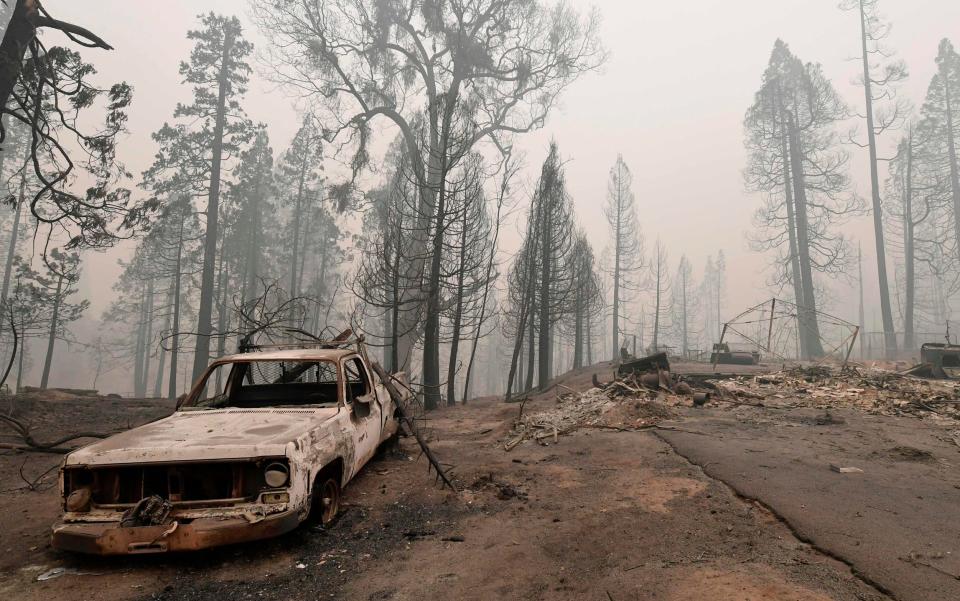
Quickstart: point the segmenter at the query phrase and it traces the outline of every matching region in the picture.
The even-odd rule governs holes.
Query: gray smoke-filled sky
[[[526,153],[526,180],[533,182],[551,137],[556,140],[567,163],[567,180],[579,218],[599,256],[609,236],[602,213],[608,170],[620,152],[634,173],[634,189],[649,250],[658,235],[668,248],[673,270],[682,253],[690,257],[699,279],[706,256],[723,248],[728,260],[727,312],[731,314],[766,297],[766,258],[749,250],[745,236],[761,197],[744,193],[741,174],[745,160],[741,119],[757,88],[775,38],[783,38],[803,61],[819,62],[851,107],[863,105],[862,91],[851,83],[859,65],[849,59],[858,53],[858,23],[855,14],[838,10],[836,0],[690,0],[683,2],[571,1],[584,10],[595,4],[603,15],[602,38],[611,55],[603,70],[582,79],[569,89],[544,130],[524,137],[519,145]],[[190,90],[180,83],[177,68],[191,48],[185,32],[195,26],[198,12],[236,13],[245,24],[248,38],[258,46],[270,43],[250,23],[247,4],[240,0],[169,1],[161,3],[125,0],[48,0],[44,4],[55,17],[87,26],[116,47],[112,52],[88,50],[83,55],[97,66],[104,81],[127,80],[135,89],[127,139],[121,144],[120,155],[135,175],[149,166],[156,148],[149,136],[171,117],[176,103],[190,99]],[[950,37],[960,44],[960,3],[955,0],[884,0],[881,9],[894,26],[887,44],[907,62],[911,76],[901,91],[919,107],[935,67],[933,61],[940,38]],[[244,105],[251,118],[267,123],[275,154],[285,149],[298,124],[297,112],[282,91],[255,74]],[[110,288],[117,274],[116,260],[131,248],[125,245],[106,254],[87,256],[82,287],[93,303],[85,323],[75,326],[79,338],[90,332],[110,299]],[[877,285],[869,218],[861,218],[844,228],[850,237],[862,239],[865,256],[864,275],[867,282],[867,326],[877,323],[870,310]],[[840,316],[856,320],[855,288],[839,283],[833,293],[839,298],[828,308]],[[855,148],[851,174],[861,196],[869,196],[866,151]],[[66,366],[52,385],[84,384],[83,365]],[[894,135],[880,141],[884,149],[892,148]],[[61,42],[57,33],[45,36],[48,44]]]

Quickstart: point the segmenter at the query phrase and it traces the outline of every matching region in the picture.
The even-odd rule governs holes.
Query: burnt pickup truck
[[[366,360],[361,342],[354,348],[306,348],[262,350],[223,357],[213,362],[171,415],[71,452],[65,457],[59,477],[64,512],[51,537],[55,548],[93,554],[126,554],[192,550],[276,536],[293,529],[309,517],[326,526],[336,515],[342,490],[383,444],[398,433],[397,406]]]

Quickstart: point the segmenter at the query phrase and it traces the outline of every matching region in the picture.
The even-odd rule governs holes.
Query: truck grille
[[[263,489],[267,488],[263,474],[264,466],[279,459],[273,458],[252,461],[204,462],[68,468],[64,470],[63,490],[64,498],[77,489],[88,487],[91,492],[91,500],[95,506],[106,507],[132,506],[140,500],[151,495],[157,495],[175,504],[194,505],[236,503],[254,500]],[[278,460],[286,463],[285,459]]]

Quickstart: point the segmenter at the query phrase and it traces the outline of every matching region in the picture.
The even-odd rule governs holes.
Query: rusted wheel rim
[[[337,513],[339,505],[339,488],[336,482],[332,478],[325,481],[321,490],[321,508],[322,506],[321,518],[322,524],[326,525],[332,522]]]

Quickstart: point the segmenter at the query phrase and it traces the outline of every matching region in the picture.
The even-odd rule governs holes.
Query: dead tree
[[[486,319],[488,315],[496,315],[495,311],[489,311],[488,306],[491,302],[491,292],[497,277],[497,256],[502,216],[510,195],[510,184],[519,168],[519,164],[510,153],[506,153],[500,166],[500,178],[493,221],[493,229],[492,238],[490,242],[483,291],[479,311],[479,321],[481,326]],[[462,400],[465,404],[469,397],[470,387],[478,345],[483,334],[483,328],[478,326],[475,330],[463,386]]]
[[[481,141],[491,140],[495,148],[509,145],[509,137],[541,128],[558,95],[580,75],[597,67],[606,58],[599,42],[595,14],[584,20],[565,5],[556,9],[536,2],[485,0],[476,5],[437,3],[434,10],[407,10],[399,5],[363,0],[321,4],[305,0],[257,0],[253,15],[263,30],[278,42],[272,46],[276,79],[313,98],[322,114],[321,122],[334,124],[324,134],[328,141],[338,138],[354,142],[350,181],[331,189],[341,197],[350,193],[354,179],[370,162],[369,146],[374,122],[383,118],[399,129],[417,189],[419,221],[412,254],[422,258],[408,266],[408,279],[423,277],[423,331],[405,324],[400,329],[411,333],[403,339],[399,355],[406,356],[422,333],[424,383],[428,406],[436,404],[440,391],[440,264],[435,250],[447,241],[438,238],[445,204],[443,186],[448,172]]]
[[[590,324],[602,305],[602,299],[593,250],[584,232],[578,232],[571,253],[572,270],[573,274],[571,308],[572,315],[569,319],[573,342],[573,357],[572,366],[575,370],[588,364],[590,341]]]
[[[670,279],[668,254],[661,240],[658,237],[651,256],[648,277],[650,282],[649,286],[652,290],[654,295],[653,330],[651,352],[655,353],[660,352],[660,338],[662,323],[667,307],[667,302],[670,297],[672,285]]]
[[[197,333],[192,374],[194,380],[204,371],[209,360],[217,265],[217,251],[220,240],[220,208],[223,164],[226,159],[237,155],[240,147],[249,138],[250,128],[238,102],[245,91],[250,68],[246,62],[253,46],[244,39],[239,19],[211,14],[200,17],[202,29],[188,32],[188,38],[196,41],[189,61],[181,63],[180,70],[184,83],[193,85],[193,102],[189,105],[178,105],[174,115],[180,121],[174,125],[166,124],[153,136],[160,146],[155,162],[144,175],[146,185],[159,194],[189,193],[206,197],[203,266],[201,277]]]
[[[926,140],[930,155],[930,160],[936,165],[935,169],[947,185],[943,204],[952,215],[952,222],[948,225],[953,231],[954,251],[960,258],[960,242],[956,242],[960,234],[960,158],[958,158],[957,138],[960,127],[960,57],[949,40],[945,39],[940,42],[936,59],[937,72],[931,80],[921,112],[923,119],[920,129],[927,133]]]
[[[449,290],[450,304],[445,316],[449,329],[449,350],[446,385],[446,401],[449,406],[455,404],[457,377],[460,370],[460,343],[472,338],[483,329],[487,317],[482,309],[490,282],[487,278],[493,275],[490,267],[492,226],[490,217],[487,212],[486,199],[482,186],[487,176],[483,159],[478,155],[471,155],[454,180],[447,185],[452,207],[451,224],[446,236],[452,241],[447,246],[451,256],[442,274]]]
[[[691,349],[691,335],[697,334],[692,327],[700,308],[693,281],[692,266],[684,254],[679,262],[672,289],[673,296],[671,302],[672,322],[673,328],[679,339],[682,356],[689,357]]]
[[[856,145],[867,148],[869,153],[872,209],[874,228],[881,308],[881,315],[885,337],[885,347],[888,358],[894,358],[897,346],[889,289],[879,173],[879,155],[877,138],[887,131],[899,127],[908,114],[908,105],[905,99],[897,99],[895,85],[907,78],[907,70],[904,62],[890,59],[890,51],[881,45],[891,29],[889,24],[882,21],[879,12],[879,0],[844,0],[840,5],[842,9],[853,11],[859,19],[860,56],[862,69],[858,79],[864,90],[867,143]],[[875,108],[874,104],[879,99],[890,99],[887,106]]]
[[[644,242],[636,212],[634,195],[632,189],[632,174],[623,160],[622,155],[618,155],[617,161],[610,170],[607,194],[607,203],[604,208],[604,213],[612,234],[612,252],[613,256],[612,277],[613,300],[612,305],[612,359],[617,359],[619,351],[619,343],[622,331],[620,321],[625,295],[637,290],[639,285],[638,277],[643,267]]]
[[[749,161],[744,173],[747,189],[765,194],[765,202],[755,214],[756,233],[751,237],[751,246],[758,251],[775,251],[777,255],[772,283],[778,287],[789,281],[800,311],[799,320],[801,353],[804,358],[819,357],[823,352],[816,315],[817,302],[814,273],[838,274],[847,268],[849,248],[846,239],[835,228],[861,209],[858,200],[848,193],[849,181],[846,171],[849,155],[841,149],[834,128],[847,114],[846,107],[818,65],[805,64],[792,54],[786,44],[778,39],[763,77],[763,83],[745,117],[745,130]],[[718,315],[717,324],[723,323]]]

